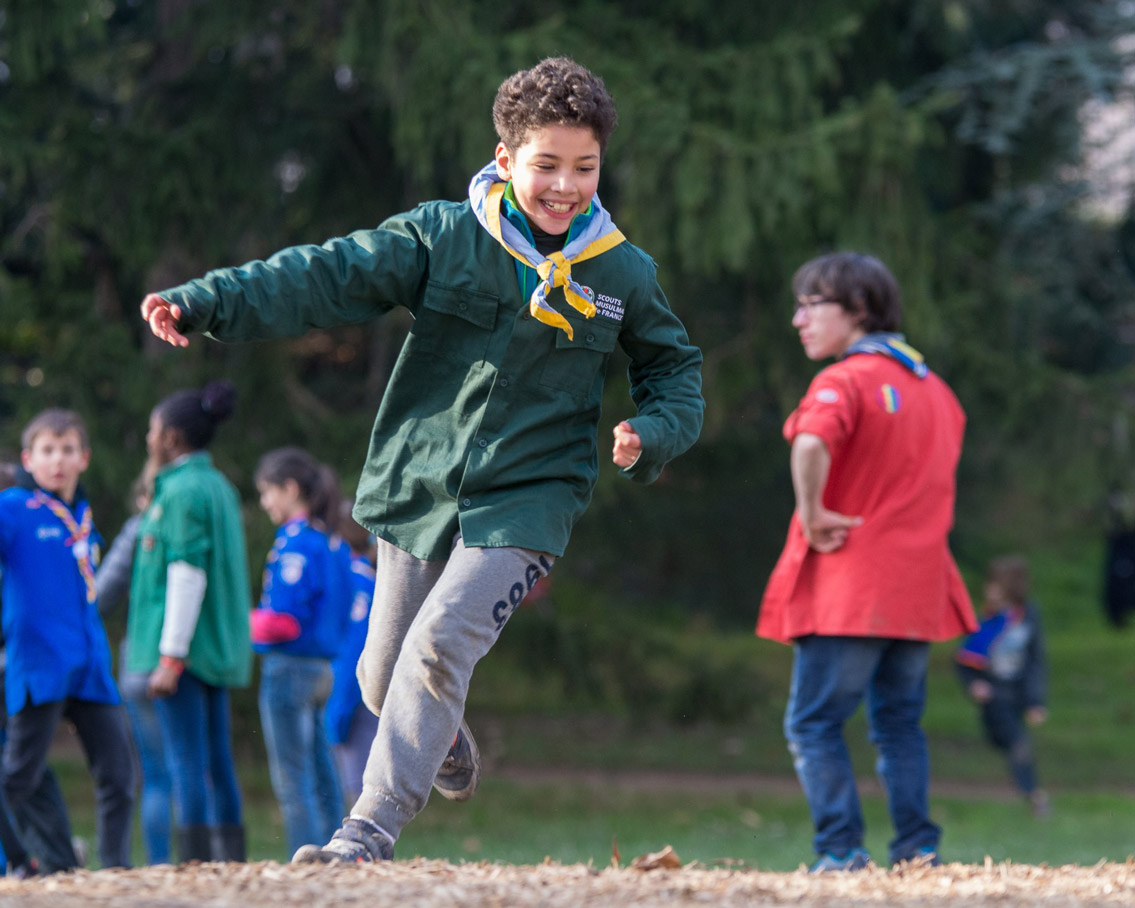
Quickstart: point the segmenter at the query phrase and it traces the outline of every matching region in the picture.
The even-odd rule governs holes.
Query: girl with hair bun
[[[332,661],[342,644],[352,597],[350,550],[334,532],[339,513],[338,481],[333,471],[300,448],[286,447],[265,453],[254,474],[261,506],[278,529],[265,566],[260,606],[250,616],[253,648],[261,654],[259,705],[271,780],[280,806],[290,855],[303,845],[324,843],[338,827],[345,806],[325,726],[326,705],[332,688]]]
[[[161,400],[152,412],[145,442],[155,475],[153,498],[140,522],[131,585],[131,606],[128,618],[129,671],[146,672],[169,759],[176,813],[176,841],[179,860],[244,860],[245,848],[241,797],[233,760],[229,688],[247,686],[251,671],[248,569],[239,498],[233,485],[216,469],[207,450],[219,424],[234,413],[237,392],[231,382],[215,381],[200,389],[182,389]]]

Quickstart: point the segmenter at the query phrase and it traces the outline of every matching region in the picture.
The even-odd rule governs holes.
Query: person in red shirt
[[[889,849],[892,864],[913,859],[936,864],[941,829],[928,817],[929,758],[922,726],[930,643],[972,632],[977,626],[970,600],[948,547],[965,416],[953,393],[900,334],[901,298],[897,282],[883,263],[869,256],[841,251],[814,259],[800,267],[792,281],[796,301],[793,322],[809,360],[837,359],[818,374],[785,425],[796,504],[784,549],[766,587],[757,626],[757,635],[793,645],[796,653],[784,729],[815,828],[816,871],[861,869],[872,860],[863,846],[864,822],[842,727],[864,699],[895,834]]]

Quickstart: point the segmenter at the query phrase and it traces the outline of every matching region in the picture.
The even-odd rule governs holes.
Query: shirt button
[[[460,302],[458,305],[459,311],[463,311],[467,310],[468,306],[468,304],[464,302]]]
[[[499,387],[508,387],[509,383],[509,379],[505,378],[501,378],[499,381]]]
[[[488,443],[487,439],[481,438],[478,442],[478,446],[482,448],[487,447]]]
[[[525,320],[530,320],[532,316],[529,312],[525,311],[522,317]]]
[[[586,341],[589,343],[594,343],[596,339],[594,334],[588,334],[586,337]]]
[[[469,507],[472,503],[470,498],[463,498],[460,504],[464,507]]]

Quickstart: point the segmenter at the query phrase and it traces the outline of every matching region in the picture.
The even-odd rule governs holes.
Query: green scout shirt
[[[159,643],[164,619],[168,565],[179,560],[206,571],[207,583],[201,609],[185,662],[188,670],[210,685],[229,687],[247,685],[251,670],[249,612],[251,607],[246,548],[237,491],[214,466],[208,452],[197,451],[175,461],[157,473],[153,501],[141,518],[136,545],[128,620],[128,670],[149,673],[159,662]]]
[[[588,506],[598,473],[597,428],[608,359],[617,342],[629,356],[630,392],[638,413],[630,422],[643,441],[643,454],[623,475],[643,483],[654,480],[668,461],[692,446],[700,431],[704,404],[701,394],[701,358],[656,282],[654,261],[628,242],[572,267],[573,278],[595,291],[598,314],[589,320],[573,310],[557,288],[548,298],[572,322],[575,339],[530,317],[513,258],[479,225],[468,203],[430,202],[369,229],[324,244],[288,248],[265,260],[219,271],[160,294],[185,312],[178,327],[230,341],[299,334],[308,329],[365,321],[400,305],[410,310],[415,319],[379,408],[356,500],[355,518],[373,533],[424,560],[444,560],[459,529],[467,546],[515,546],[562,555],[574,524]]]

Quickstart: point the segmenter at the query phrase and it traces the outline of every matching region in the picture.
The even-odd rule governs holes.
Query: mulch
[[[128,870],[84,871],[24,881],[0,877],[0,908],[164,908],[238,906],[253,908],[315,908],[326,906],[454,908],[477,906],[508,908],[622,908],[686,906],[709,908],[761,908],[785,905],[831,908],[880,905],[925,908],[1003,908],[1029,905],[1047,908],[1135,905],[1135,858],[1123,863],[1054,867],[987,862],[983,865],[951,864],[936,868],[911,866],[890,870],[875,868],[852,874],[771,873],[753,869],[686,865],[668,849],[619,867],[555,864],[520,866],[488,863],[454,864],[443,861],[416,859],[377,865],[291,865],[274,863],[166,865]]]

